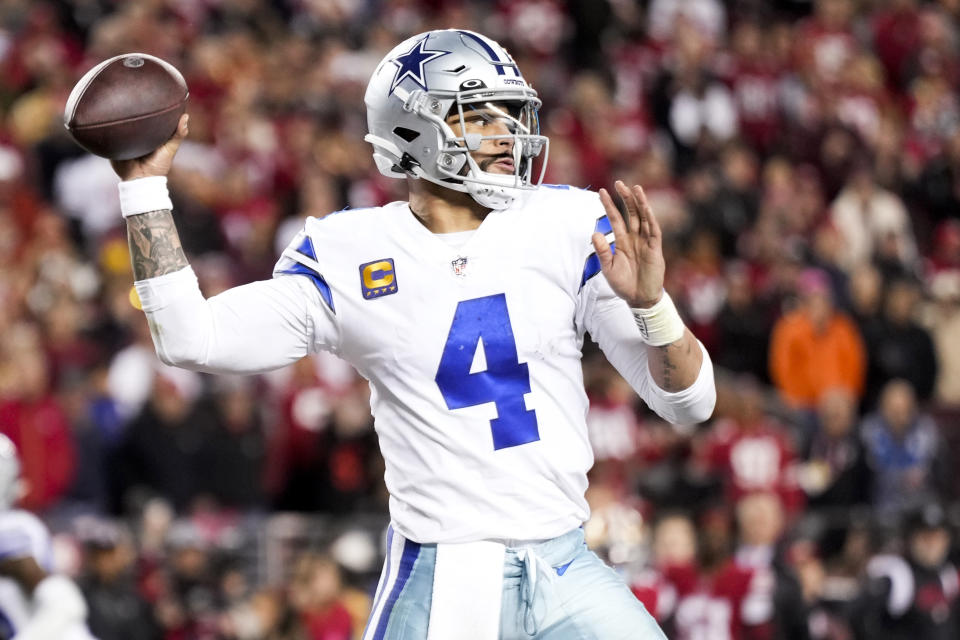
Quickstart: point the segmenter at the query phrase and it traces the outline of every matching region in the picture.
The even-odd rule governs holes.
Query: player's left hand
[[[592,242],[600,262],[602,271],[614,292],[634,308],[650,307],[659,301],[663,292],[665,265],[662,249],[662,232],[642,189],[638,184],[629,189],[622,181],[617,181],[614,186],[626,209],[626,222],[608,192],[601,188],[599,194],[614,233],[615,253],[602,233],[593,233]]]

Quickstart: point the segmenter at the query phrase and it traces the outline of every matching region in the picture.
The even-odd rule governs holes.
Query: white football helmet
[[[468,193],[481,205],[494,209],[507,208],[520,190],[534,189],[541,183],[546,165],[548,140],[539,134],[538,110],[541,104],[536,92],[525,81],[512,57],[497,43],[479,34],[463,30],[436,30],[414,36],[398,45],[380,62],[369,83],[365,96],[369,133],[364,139],[373,145],[375,162],[382,175],[397,178],[410,176],[424,179],[454,190]],[[469,153],[479,149],[484,140],[512,140],[513,175],[491,173],[483,170]],[[466,131],[464,116],[475,112],[504,124],[507,134],[486,135],[475,132],[457,137],[445,119],[459,114],[461,131]],[[538,176],[533,178],[533,160],[543,152],[544,158]]]
[[[15,444],[5,435],[0,433],[0,509],[9,509],[20,499],[24,488],[21,476],[21,466]]]

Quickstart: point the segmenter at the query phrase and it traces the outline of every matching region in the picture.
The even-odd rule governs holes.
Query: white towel
[[[459,544],[438,544],[434,574],[432,603],[427,640],[498,640],[499,634],[505,547],[500,543],[485,541]]]

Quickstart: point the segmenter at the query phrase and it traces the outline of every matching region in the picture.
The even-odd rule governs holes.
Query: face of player
[[[462,136],[469,134],[478,134],[487,138],[491,136],[502,136],[504,137],[483,140],[479,149],[470,153],[482,171],[497,174],[513,175],[516,170],[513,153],[514,140],[511,136],[518,131],[519,121],[513,109],[504,103],[485,103],[472,105],[464,105],[462,124],[459,113],[454,113],[446,119],[455,135]]]

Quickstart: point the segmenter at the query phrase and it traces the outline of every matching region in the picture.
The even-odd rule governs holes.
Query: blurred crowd
[[[362,630],[377,569],[387,503],[365,382],[335,357],[315,357],[256,379],[205,376],[166,367],[157,360],[135,293],[112,169],[72,144],[61,123],[66,96],[83,72],[107,57],[134,50],[154,54],[178,66],[190,85],[190,139],[181,146],[170,181],[177,225],[206,295],[270,274],[278,254],[308,217],[405,198],[405,184],[378,175],[367,144],[363,91],[374,66],[397,41],[430,28],[471,28],[505,44],[543,100],[540,125],[551,141],[546,181],[597,189],[618,179],[643,185],[665,232],[667,288],[717,366],[718,404],[713,419],[693,429],[664,424],[645,408],[592,344],[584,345],[590,426],[597,462],[591,475],[589,541],[624,574],[673,639],[960,638],[960,508],[960,94],[960,0],[7,0],[0,5],[0,429],[17,443],[29,487],[21,503],[60,532],[61,564],[77,576],[91,605],[91,628],[99,638],[337,640]],[[288,523],[286,513],[323,514],[323,534],[300,546],[263,533]],[[382,523],[341,544],[331,532],[366,514]]]

